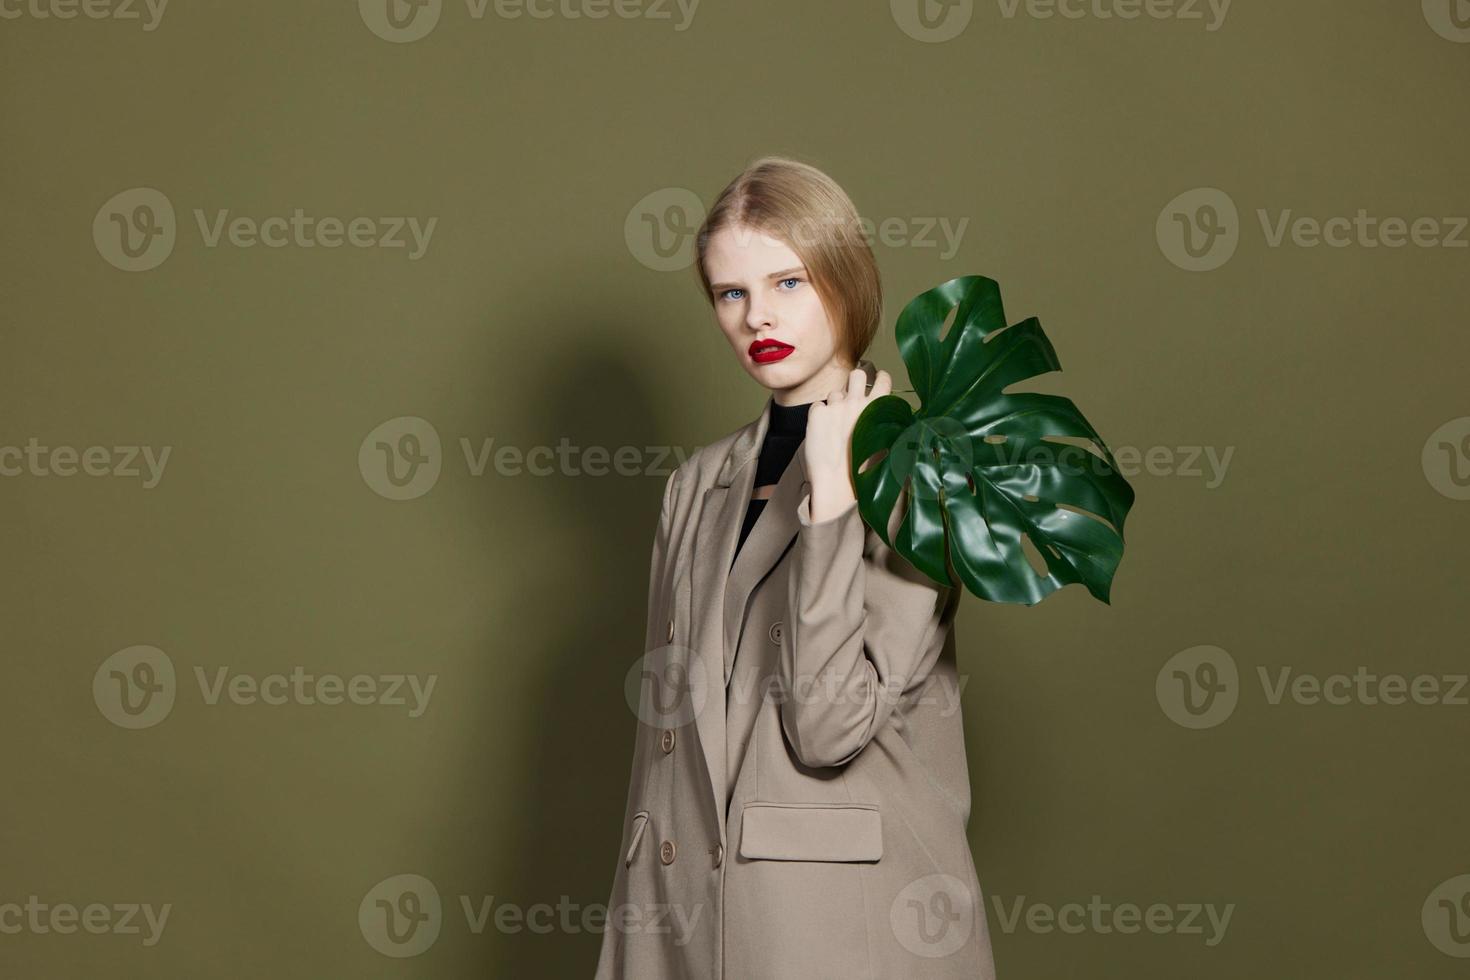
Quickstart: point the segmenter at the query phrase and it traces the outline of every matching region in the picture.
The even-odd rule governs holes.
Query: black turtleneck
[[[810,403],[783,406],[772,399],[770,406],[770,420],[758,457],[754,486],[758,487],[776,484],[793,458],[805,434]],[[768,500],[752,499],[749,503],[737,543],[736,557]]]

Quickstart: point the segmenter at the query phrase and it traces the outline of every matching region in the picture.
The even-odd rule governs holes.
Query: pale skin
[[[705,258],[717,322],[747,374],[771,391],[775,403],[785,406],[811,403],[802,449],[810,485],[810,519],[815,524],[841,515],[857,501],[849,470],[849,449],[856,420],[872,401],[891,392],[891,379],[886,371],[877,371],[871,392],[865,392],[866,376],[839,347],[833,324],[799,256],[784,241],[743,225],[732,225],[711,236]],[[754,360],[749,351],[752,341],[773,339],[795,347],[788,356],[765,365]],[[755,488],[753,499],[769,498],[771,486]]]

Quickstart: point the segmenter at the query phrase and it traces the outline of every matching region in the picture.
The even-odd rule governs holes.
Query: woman
[[[847,464],[855,420],[871,401],[891,391],[891,378],[862,357],[878,326],[882,301],[877,268],[850,199],[825,173],[796,161],[765,157],[723,190],[698,233],[698,274],[722,331],[745,372],[770,392],[761,416],[694,454],[667,481],[651,562],[646,651],[636,670],[638,727],[621,847],[596,976],[602,980],[882,978],[995,976],[983,900],[966,838],[970,801],[952,623],[961,593],[936,585],[888,547],[860,518]]]

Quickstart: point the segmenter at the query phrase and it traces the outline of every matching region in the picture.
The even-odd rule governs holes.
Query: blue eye
[[[721,294],[721,298],[730,299],[732,293],[740,293],[744,291],[737,288],[723,291]]]
[[[801,279],[797,277],[789,277],[781,281],[783,284],[788,282],[793,283],[797,283],[801,282]]]

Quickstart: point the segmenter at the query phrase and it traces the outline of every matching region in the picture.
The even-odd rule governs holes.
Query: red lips
[[[753,341],[748,350],[749,356],[757,363],[762,364],[771,363],[781,360],[795,350],[794,346],[771,339]]]

